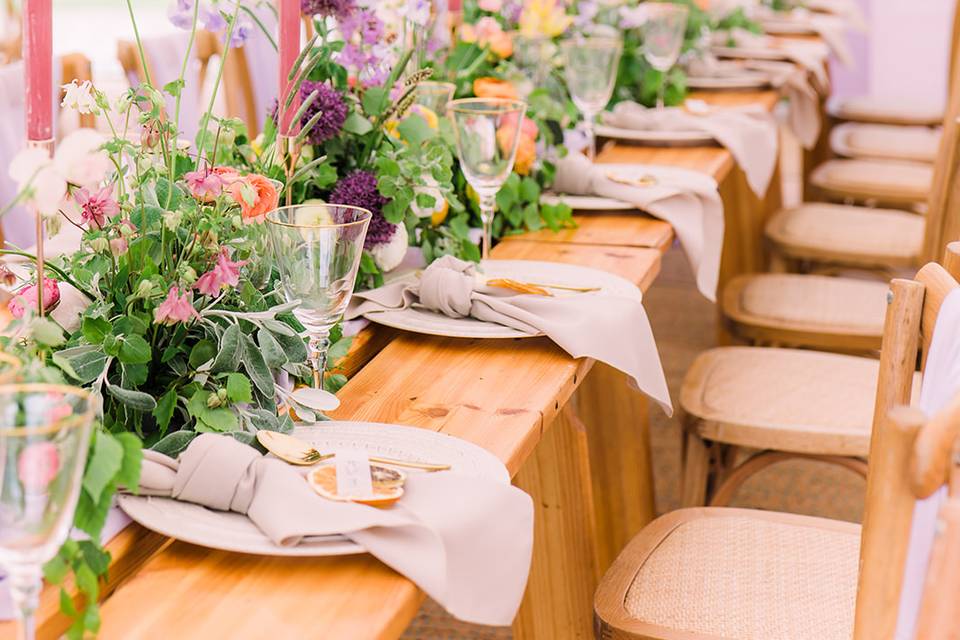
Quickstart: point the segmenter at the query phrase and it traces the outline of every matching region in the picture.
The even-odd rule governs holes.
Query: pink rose
[[[29,309],[36,312],[38,305],[38,288],[36,283],[20,289],[17,293],[8,303],[8,309],[14,318],[22,318]],[[44,278],[43,289],[43,303],[44,311],[49,311],[59,303],[61,295],[59,284],[55,279]]]
[[[26,489],[36,492],[43,491],[57,475],[60,468],[59,453],[56,445],[50,442],[37,442],[29,444],[20,454],[17,464],[17,470],[20,481]]]

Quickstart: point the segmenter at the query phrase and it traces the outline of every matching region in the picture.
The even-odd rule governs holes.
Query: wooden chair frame
[[[914,280],[897,279],[892,282],[881,361],[872,438],[865,517],[861,532],[860,565],[854,627],[854,640],[891,640],[895,629],[915,499],[930,487],[937,487],[949,478],[951,490],[960,495],[960,468],[949,458],[960,431],[960,397],[928,423],[920,411],[904,407],[910,401],[918,350],[927,354],[939,309],[947,295],[960,287],[960,241],[948,246],[943,266],[932,262],[921,269]],[[756,519],[849,532],[856,524],[753,510],[700,508],[675,511],[656,520],[637,535],[619,556],[601,582],[595,598],[595,637],[604,640],[718,640],[712,636],[653,625],[632,618],[625,605],[626,595],[644,562],[676,527],[693,519],[742,513]],[[942,535],[936,553],[960,559],[960,500],[950,500],[942,513],[952,526],[948,536]],[[921,630],[949,615],[955,625],[957,606],[954,590],[944,599],[925,599],[921,619]],[[960,572],[936,565],[927,582],[932,585],[939,576],[948,573],[952,584],[960,584]]]

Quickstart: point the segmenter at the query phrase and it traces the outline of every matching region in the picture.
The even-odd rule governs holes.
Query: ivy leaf
[[[112,326],[108,321],[101,318],[89,317],[83,319],[81,330],[82,334],[86,340],[92,344],[97,345],[101,344],[105,336],[111,332]]]
[[[141,335],[133,334],[122,337],[118,357],[121,362],[125,364],[145,364],[150,362],[152,357],[151,347]]]
[[[136,434],[129,432],[122,432],[112,435],[122,447],[123,453],[120,469],[116,476],[117,483],[135,492],[139,485],[142,457],[142,442]]]
[[[112,481],[121,468],[124,455],[124,449],[120,442],[106,432],[98,431],[95,436],[91,454],[83,480],[83,489],[90,497],[93,502],[99,502],[103,491]]]
[[[250,381],[248,377],[240,373],[232,373],[228,375],[226,385],[227,395],[231,402],[239,403],[248,402],[252,402],[252,390]]]
[[[106,387],[109,394],[116,398],[129,407],[144,412],[151,412],[156,408],[157,403],[153,396],[143,392],[132,390],[122,388],[107,381]]]
[[[165,434],[168,428],[176,406],[177,400],[177,391],[175,386],[163,394],[157,402],[157,407],[151,412],[156,420],[161,434]]]
[[[200,419],[203,424],[216,431],[224,432],[236,430],[239,426],[238,420],[236,414],[229,409],[223,408],[211,409],[207,408],[202,414]]]

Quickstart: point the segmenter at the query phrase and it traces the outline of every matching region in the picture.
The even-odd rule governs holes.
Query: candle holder
[[[45,259],[44,243],[45,235],[44,222],[43,217],[40,211],[34,207],[33,211],[35,219],[36,247],[36,261],[37,283],[38,313],[41,318],[45,315],[44,302],[44,281]],[[52,157],[55,143],[53,139],[33,140],[27,140],[27,147],[30,149],[39,149],[45,151],[48,156]]]
[[[285,205],[292,206],[292,191],[290,187],[301,152],[301,144],[297,142],[296,136],[292,135],[278,134],[276,139],[275,148],[275,162],[283,167],[285,178],[284,184],[285,192]]]

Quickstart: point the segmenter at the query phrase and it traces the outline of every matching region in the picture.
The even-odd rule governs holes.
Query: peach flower
[[[279,195],[277,189],[269,179],[257,174],[250,174],[232,182],[228,187],[232,197],[241,208],[241,216],[244,224],[263,224],[267,213],[277,208],[279,201]]]
[[[519,175],[524,176],[529,174],[536,159],[536,145],[533,139],[527,136],[521,136],[518,144],[514,167],[514,171]]]
[[[475,96],[481,98],[489,98],[518,99],[518,94],[514,86],[509,82],[491,77],[481,77],[475,79],[473,83],[473,91]]]

